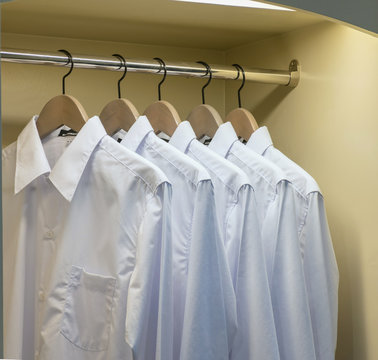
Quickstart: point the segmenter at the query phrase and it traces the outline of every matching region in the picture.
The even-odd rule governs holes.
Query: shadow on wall
[[[338,333],[339,345],[336,352],[336,359],[345,360],[357,360],[354,355],[359,353],[358,360],[369,360],[366,341],[366,327],[365,320],[366,314],[364,294],[367,292],[364,289],[363,275],[361,270],[363,267],[363,260],[359,243],[364,240],[358,234],[358,225],[353,222],[353,214],[347,214],[345,210],[340,214],[340,208],[335,208],[328,211],[328,220],[332,237],[340,275],[339,288],[339,302]],[[358,342],[363,338],[363,343],[356,343],[356,337],[358,331]],[[345,339],[349,340],[347,343]]]
[[[296,88],[284,86],[277,86],[274,90],[269,93],[259,102],[254,106],[250,110],[259,123],[260,125],[264,125],[264,122],[275,109],[285,98],[289,93]],[[272,104],[275,104],[275,107],[272,107]]]

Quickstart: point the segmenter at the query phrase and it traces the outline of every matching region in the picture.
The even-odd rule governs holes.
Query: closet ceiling
[[[17,0],[2,5],[2,32],[13,33],[110,41],[117,41],[143,44],[166,45],[225,50],[237,46],[289,31],[324,20],[321,16],[295,11],[278,11],[236,7],[208,5],[193,3],[178,2],[170,0],[134,0],[130,1],[120,0],[66,0],[62,1],[40,0]]]

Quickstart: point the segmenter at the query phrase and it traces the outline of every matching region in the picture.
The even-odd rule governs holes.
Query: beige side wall
[[[19,132],[32,115],[39,113],[46,102],[52,97],[61,93],[61,78],[68,68],[34,65],[3,63],[1,87],[3,132],[4,146],[15,140]],[[64,48],[75,54],[84,54],[104,56],[110,56],[114,53],[121,53],[124,57],[152,59],[154,57],[160,57],[166,61],[196,61],[201,60],[211,63],[218,64],[224,64],[224,53],[220,51],[162,46],[151,46],[113,42],[107,42],[10,34],[2,34],[2,48],[13,48],[52,51]],[[74,69],[66,83],[67,94],[75,96],[83,105],[89,116],[98,115],[105,104],[117,97],[117,81],[122,73],[98,70]],[[162,87],[162,98],[172,103],[179,113],[183,120],[195,106],[201,104],[201,86],[207,80],[169,76]],[[149,104],[157,100],[157,85],[161,78],[161,75],[128,73],[122,85],[122,96],[132,101],[141,114]],[[206,91],[206,101],[214,106],[223,117],[224,109],[225,80],[214,80]]]
[[[227,64],[237,61],[243,64],[252,64],[257,67],[285,68],[292,58],[297,58],[302,65],[302,75],[299,87],[292,89],[248,83],[242,93],[244,107],[250,109],[260,124],[268,126],[276,146],[315,177],[324,192],[330,226],[340,273],[339,310],[339,333],[337,355],[337,360],[378,360],[378,209],[378,54],[378,39],[340,25],[320,24],[251,45],[229,51],[226,60]],[[226,111],[236,106],[237,82],[226,84]]]

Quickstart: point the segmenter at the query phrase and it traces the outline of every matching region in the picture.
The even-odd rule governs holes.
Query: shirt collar
[[[121,144],[132,151],[136,152],[139,146],[147,135],[151,132],[155,132],[154,131],[147,117],[143,115],[139,117],[126,134],[121,142]]]
[[[266,126],[263,126],[254,131],[251,136],[247,143],[247,146],[256,152],[261,155],[265,152],[268,147],[273,145],[273,143],[268,130]]]
[[[186,153],[187,149],[189,146],[192,140],[196,139],[196,137],[195,133],[190,124],[188,121],[182,121],[178,126],[174,133],[173,134],[169,142],[172,145],[181,151],[185,153]]]
[[[239,140],[232,125],[230,122],[227,122],[221,125],[220,125],[208,147],[216,152],[223,157],[226,157],[230,149],[235,142]]]
[[[20,191],[35,179],[41,175],[46,173],[50,173],[51,170],[42,145],[36,125],[37,116],[34,116],[23,129],[17,138],[16,153],[16,164],[14,190],[15,194],[19,193]]]
[[[17,158],[15,184],[15,194],[21,190],[32,181],[40,175],[46,173],[50,173],[49,178],[60,193],[69,201],[71,201],[84,170],[95,148],[103,137],[106,136],[106,132],[99,118],[95,116],[88,120],[72,142],[62,154],[56,163],[53,169],[51,170],[44,151],[36,126],[37,115],[24,129],[17,140]]]

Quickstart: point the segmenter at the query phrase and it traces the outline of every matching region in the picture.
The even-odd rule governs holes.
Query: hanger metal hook
[[[159,57],[155,57],[154,60],[158,61],[160,64],[159,73],[161,70],[161,66],[163,66],[164,74],[162,80],[159,82],[158,87],[158,100],[161,101],[161,86],[164,82],[166,78],[167,72],[166,65],[164,61],[160,58]]]
[[[243,68],[238,64],[233,64],[233,66],[237,68],[238,72],[238,75],[236,79],[234,80],[237,80],[238,79],[240,75],[240,70],[242,73],[243,78],[242,83],[238,90],[238,104],[240,109],[241,107],[241,91],[245,84],[245,72]]]
[[[120,60],[121,64],[119,67],[120,68],[124,67],[124,71],[122,76],[121,77],[118,81],[118,98],[121,99],[121,86],[120,88],[121,82],[125,77],[127,73],[127,64],[125,59],[122,55],[118,54],[112,54],[112,56],[116,57]]]
[[[72,56],[69,51],[68,51],[64,49],[57,50],[61,52],[63,52],[68,58],[68,62],[65,64],[71,64],[70,69],[63,77],[62,80],[62,93],[65,94],[65,80],[71,73],[73,69],[74,65],[73,61]]]
[[[206,68],[206,72],[205,76],[208,75],[209,75],[208,81],[206,83],[202,88],[202,103],[205,104],[205,88],[209,85],[212,80],[212,71],[210,65],[205,62],[201,61],[197,61],[197,63],[204,65]]]

